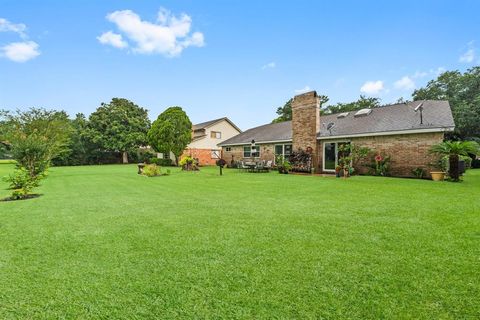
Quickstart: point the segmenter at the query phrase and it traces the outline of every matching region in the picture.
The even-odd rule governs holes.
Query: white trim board
[[[281,140],[263,141],[255,141],[255,144],[261,144],[280,143],[290,143],[292,142],[291,138],[290,140]],[[245,143],[238,143],[220,144],[222,143],[216,145],[220,147],[235,146],[249,145],[252,143],[248,142],[243,142]]]
[[[423,133],[440,132],[450,132],[454,130],[454,127],[450,127],[446,128],[442,128],[420,129],[405,130],[393,131],[382,132],[366,133],[361,133],[357,134],[345,135],[327,136],[317,137],[317,140],[328,140],[339,139],[359,137],[380,136],[394,135],[415,134]]]

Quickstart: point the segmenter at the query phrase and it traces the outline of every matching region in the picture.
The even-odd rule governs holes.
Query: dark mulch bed
[[[25,200],[37,198],[41,196],[41,194],[30,194],[21,198],[5,197],[7,198],[0,199],[0,201],[14,201]]]

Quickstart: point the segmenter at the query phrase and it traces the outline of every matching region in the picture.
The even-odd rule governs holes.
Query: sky
[[[126,98],[147,109],[152,120],[168,107],[178,105],[184,108],[193,124],[226,116],[243,129],[267,123],[276,117],[275,110],[296,94],[312,90],[330,97],[330,103],[355,101],[361,94],[380,98],[384,104],[394,102],[400,97],[409,98],[414,89],[422,86],[445,70],[464,70],[480,64],[480,1],[471,0],[453,1],[312,1],[185,0],[181,1],[95,0],[72,1],[36,0],[0,0],[0,109],[14,110],[35,107],[66,110],[72,117],[77,113],[91,114],[102,102],[108,102],[114,97]]]

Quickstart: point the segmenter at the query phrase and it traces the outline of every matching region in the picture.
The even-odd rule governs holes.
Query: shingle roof
[[[288,141],[292,139],[292,128],[291,121],[284,122],[264,125],[247,130],[237,135],[218,144],[219,146],[231,144],[246,144],[250,143],[252,139],[259,143],[263,142],[272,141]]]
[[[423,106],[423,124],[420,124],[420,112],[415,112],[415,108],[421,103],[420,101],[412,102],[408,104],[397,104],[374,108],[369,115],[357,117],[354,116],[356,111],[350,112],[344,118],[338,118],[339,114],[323,115],[320,118],[321,126],[320,131],[317,135],[318,138],[335,137],[354,135],[367,135],[377,133],[386,133],[394,131],[423,130],[427,130],[438,129],[438,131],[451,130],[455,126],[449,103],[446,101],[425,100]],[[268,124],[247,130],[240,134],[219,144],[220,146],[250,143],[252,139],[259,143],[263,142],[280,141],[290,141],[292,138],[292,125],[290,120],[282,123]],[[326,129],[329,123],[335,124],[330,131]]]
[[[420,112],[415,112],[415,108],[422,102],[420,101],[412,102],[408,104],[397,104],[373,108],[370,114],[365,116],[355,117],[355,111],[351,112],[344,118],[337,118],[338,114],[326,115],[320,117],[321,127],[317,137],[330,137],[367,134],[400,131],[430,129],[451,129],[455,126],[450,107],[448,101],[442,101],[426,100],[423,104],[423,124],[420,124]],[[330,131],[326,129],[329,123],[335,124]]]
[[[204,122],[192,125],[192,128],[194,131],[206,128],[216,123],[224,120],[231,124],[232,126],[240,132],[242,132],[231,120],[226,117],[221,117],[223,118],[220,118]]]

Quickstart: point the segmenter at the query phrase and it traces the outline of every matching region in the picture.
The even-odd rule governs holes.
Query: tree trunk
[[[174,157],[175,155],[175,165],[178,166],[179,166],[179,158],[175,153]]]
[[[122,154],[122,158],[123,164],[127,164],[128,162],[128,154],[125,150]]]
[[[455,154],[453,154],[449,156],[449,174],[450,178],[454,181],[459,181],[459,163],[458,165],[459,160],[459,156]]]

